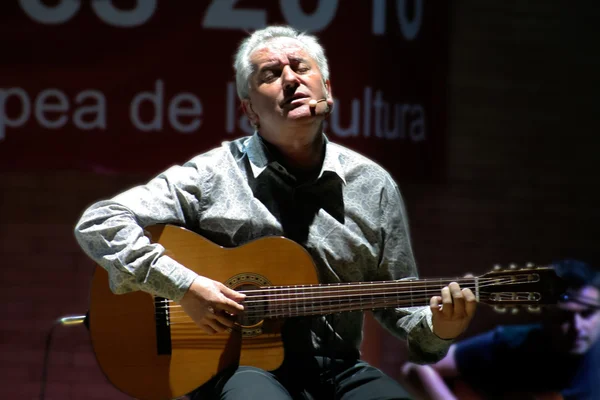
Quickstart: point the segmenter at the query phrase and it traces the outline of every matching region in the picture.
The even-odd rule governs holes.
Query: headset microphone
[[[308,104],[311,111],[311,114],[314,115],[316,114],[316,108],[318,103],[322,102],[326,102],[328,100],[325,98],[323,98],[318,100],[312,99],[310,100]],[[329,115],[331,112],[331,107],[330,105],[326,103],[325,115]]]
[[[313,108],[317,108],[316,107],[319,102],[325,101],[328,100],[324,98],[319,100],[311,99],[309,102],[309,107]]]

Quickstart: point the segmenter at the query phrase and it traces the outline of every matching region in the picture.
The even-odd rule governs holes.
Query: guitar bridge
[[[171,346],[170,323],[170,310],[168,306],[168,300],[161,297],[154,297],[155,309],[156,333],[157,355],[171,355]]]

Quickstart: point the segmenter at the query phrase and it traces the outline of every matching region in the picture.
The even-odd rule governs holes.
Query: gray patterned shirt
[[[155,224],[173,224],[183,226],[222,246],[233,247],[267,235],[286,236],[305,246],[315,262],[319,278],[323,283],[417,278],[417,270],[412,250],[403,201],[397,186],[388,173],[374,162],[348,149],[325,140],[325,154],[320,174],[315,181],[301,184],[274,158],[260,136],[255,135],[223,143],[220,147],[197,156],[183,165],[171,167],[144,185],[132,188],[111,199],[98,202],[84,212],[75,229],[76,239],[86,254],[109,272],[111,290],[117,294],[140,290],[175,300],[180,300],[197,275],[168,256],[161,245],[149,241],[141,228]],[[362,338],[363,312],[348,312],[326,317],[298,318],[284,338],[286,351],[339,354],[357,354]],[[431,332],[431,312],[425,304],[421,307],[397,308],[374,312],[375,317],[393,334],[408,341],[409,360],[422,363],[435,362],[445,355],[452,341],[440,339]]]

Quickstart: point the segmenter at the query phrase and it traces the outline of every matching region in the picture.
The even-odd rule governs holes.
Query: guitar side
[[[283,347],[278,325],[258,322],[247,329],[212,335],[205,334],[178,308],[173,308],[169,316],[169,322],[163,330],[157,329],[155,298],[147,293],[137,292],[120,295],[113,294],[108,285],[108,273],[98,265],[92,281],[90,305],[90,331],[93,348],[100,367],[111,383],[120,390],[138,399],[149,400],[169,399],[184,395],[210,380],[214,375],[228,367],[238,365],[250,365],[269,370],[277,368],[283,360]],[[201,275],[226,284],[234,289],[267,285],[294,285],[319,283],[311,256],[298,244],[280,237],[265,237],[236,248],[223,248],[186,229],[169,225],[156,225],[147,229],[153,242],[162,244],[170,257]],[[158,345],[165,342],[165,336],[168,340],[168,351]]]

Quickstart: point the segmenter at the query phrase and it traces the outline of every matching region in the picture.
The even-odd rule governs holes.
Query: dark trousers
[[[321,357],[306,359],[286,360],[282,366],[274,371],[266,371],[253,367],[242,366],[226,372],[215,378],[194,392],[190,396],[192,400],[219,399],[231,400],[236,399],[252,400],[289,399],[315,400],[322,399],[364,400],[403,399],[411,399],[410,395],[393,379],[378,369],[360,360],[333,360]]]

